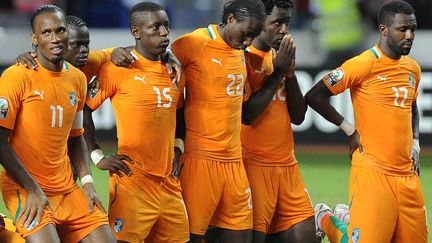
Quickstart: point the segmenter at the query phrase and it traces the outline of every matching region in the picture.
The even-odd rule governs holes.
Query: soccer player
[[[18,231],[27,242],[116,242],[109,227],[106,215],[102,212],[103,208],[95,192],[93,181],[86,158],[82,122],[82,112],[86,95],[86,83],[84,74],[64,61],[68,39],[68,35],[64,14],[60,8],[52,5],[45,5],[38,9],[31,18],[32,36],[32,44],[36,46],[38,70],[27,69],[22,66],[12,66],[3,73],[0,82],[0,160],[5,170],[2,174],[2,195],[9,212],[13,215]],[[82,184],[82,190],[78,187],[72,175],[71,165],[75,168]]]
[[[265,17],[265,10],[261,1],[255,0],[233,0],[224,5],[222,24],[216,25],[210,25],[206,28],[201,28],[180,37],[173,44],[173,51],[183,66],[183,73],[186,77],[185,85],[186,93],[183,113],[179,113],[179,137],[185,131],[185,150],[180,166],[182,170],[180,176],[184,199],[188,212],[191,236],[191,242],[201,242],[209,225],[221,228],[221,242],[249,242],[251,237],[252,219],[252,199],[249,185],[242,161],[240,137],[241,119],[241,111],[243,96],[243,87],[247,76],[243,51],[261,31]]]
[[[133,61],[133,58],[125,48],[111,48],[99,51],[89,51],[89,45],[90,41],[89,36],[89,32],[85,22],[78,17],[68,15],[66,18],[69,39],[68,44],[68,49],[66,53],[66,60],[74,66],[81,70],[86,76],[87,81],[90,82],[95,76],[100,67],[111,60],[117,66],[129,67]],[[95,163],[98,168],[102,170],[108,170],[121,176],[131,174],[130,169],[124,161],[133,163],[128,156],[116,153],[109,156],[96,157],[100,159]],[[181,74],[181,65],[171,52],[167,52],[161,56],[167,64],[168,71],[170,75],[176,75],[173,81],[179,82]],[[33,52],[26,52],[19,55],[15,61],[16,64],[21,64],[26,67],[30,67],[36,70],[39,67],[36,61],[37,53]],[[93,82],[90,86],[88,95],[94,95],[91,91],[95,90],[94,86],[98,82]],[[93,121],[84,119],[84,123],[90,123],[86,126],[94,126]],[[93,155],[103,154],[101,150],[97,150]],[[91,135],[85,139],[90,139],[95,135]],[[87,112],[86,108],[83,112]]]
[[[406,1],[387,1],[382,7],[378,16],[380,37],[377,45],[342,64],[342,66],[330,72],[306,94],[307,103],[327,120],[340,127],[348,136],[350,145],[349,156],[352,161],[349,186],[350,208],[350,223],[348,227],[348,238],[355,242],[427,242],[426,208],[419,178],[419,117],[416,102],[421,71],[419,66],[414,60],[407,56],[412,46],[417,25],[413,9]],[[347,122],[334,108],[329,102],[331,96],[344,92],[349,88],[355,115],[355,126]]]
[[[182,83],[172,83],[165,64],[160,60],[160,55],[164,53],[169,43],[169,22],[167,14],[162,7],[155,3],[149,2],[141,2],[132,7],[129,13],[130,29],[136,43],[132,54],[135,58],[135,62],[128,68],[117,67],[112,63],[108,63],[102,66],[98,73],[98,84],[93,96],[88,96],[86,103],[91,110],[96,110],[107,98],[111,99],[116,119],[118,139],[118,152],[126,155],[132,159],[134,163],[129,165],[131,176],[110,175],[110,190],[109,221],[118,242],[142,242],[146,241],[163,242],[187,242],[189,238],[189,232],[187,216],[182,198],[179,180],[171,174],[173,159],[180,159],[174,156],[176,117],[176,109],[182,88]],[[94,139],[87,139],[88,145],[92,150],[100,149]],[[94,135],[94,127],[85,127],[86,131]],[[92,119],[89,112],[84,119]]]
[[[315,231],[314,212],[308,192],[304,184],[294,153],[294,143],[291,123],[298,125],[302,123],[307,107],[294,73],[295,65],[295,45],[288,31],[293,5],[291,1],[283,0],[269,1],[263,0],[267,13],[264,29],[246,50],[247,78],[245,101],[243,105],[243,124],[241,132],[241,137],[243,149],[243,160],[252,191],[254,229],[253,234],[254,242],[264,242],[266,234],[276,234],[281,242],[313,242],[315,238]],[[277,51],[272,53],[272,48]]]

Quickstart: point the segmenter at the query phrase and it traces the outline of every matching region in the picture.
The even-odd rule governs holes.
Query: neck
[[[384,55],[390,58],[396,60],[398,60],[402,57],[400,56],[402,55],[398,54],[391,49],[381,37],[379,40],[378,46]]]
[[[226,25],[221,24],[217,25],[217,30],[219,34],[226,43],[229,43],[226,36],[225,30],[225,26]]]
[[[150,53],[144,46],[136,44],[135,49],[140,55],[147,59],[152,61],[156,61],[160,60],[160,56],[159,54],[157,55]]]
[[[38,53],[38,60],[41,65],[46,69],[50,71],[56,72],[60,72],[61,71],[63,67],[64,59],[61,59],[57,61],[51,61],[47,59],[39,52]]]
[[[271,50],[271,46],[267,45],[264,41],[259,38],[261,37],[259,37],[255,38],[252,42],[252,46],[253,46],[257,49],[261,51],[262,51],[266,52]]]

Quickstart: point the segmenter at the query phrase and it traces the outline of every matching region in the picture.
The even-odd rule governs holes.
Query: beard
[[[410,53],[411,47],[409,48],[404,48],[403,46],[404,42],[403,41],[399,42],[396,42],[389,34],[389,36],[387,39],[387,44],[392,51],[398,55],[402,56],[403,55],[407,55]]]

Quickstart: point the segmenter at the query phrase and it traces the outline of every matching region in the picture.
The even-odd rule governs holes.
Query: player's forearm
[[[283,76],[282,72],[273,72],[267,79],[264,85],[257,92],[252,94],[249,99],[243,104],[242,111],[242,123],[246,125],[252,124],[257,117],[262,113],[271,101],[278,88]]]
[[[336,125],[336,126],[340,126],[344,118],[340,114],[330,103],[330,98],[332,95],[331,93],[325,86],[322,82],[318,82],[311,90],[309,90],[305,96],[305,100],[308,105],[323,117],[330,122]]]
[[[184,113],[184,108],[180,108],[176,110],[176,127],[175,138],[179,138],[183,140],[184,142],[185,138],[186,130],[186,125]]]
[[[16,154],[9,142],[8,139],[10,131],[4,128],[0,127],[0,162],[3,167],[6,171],[8,175],[12,177],[12,179],[20,185],[27,191],[36,190],[40,189],[39,184],[34,179],[28,172]]]
[[[72,165],[75,169],[80,179],[84,176],[92,174],[91,173],[88,160],[84,137],[81,135],[82,136],[74,137],[70,137],[68,141],[68,154]]]
[[[305,100],[298,84],[296,76],[295,75],[291,78],[286,78],[285,82],[286,102],[287,107],[291,120],[292,123],[296,125],[300,125],[304,120],[307,107]]]
[[[101,149],[97,142],[96,135],[96,131],[94,123],[92,117],[92,112],[93,112],[87,105],[84,107],[83,114],[83,119],[84,135],[85,141],[87,145],[88,151],[92,152],[93,151],[97,149]]]
[[[418,139],[419,139],[419,114],[417,105],[415,101],[414,101],[412,105],[412,122],[413,138]]]

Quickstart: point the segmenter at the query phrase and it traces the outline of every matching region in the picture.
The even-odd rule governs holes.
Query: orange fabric
[[[40,64],[38,70],[27,69],[21,65],[8,68],[3,74],[0,81],[0,102],[7,102],[8,106],[5,118],[0,114],[0,126],[13,130],[10,139],[10,143],[30,175],[36,180],[47,195],[57,195],[72,191],[76,186],[72,173],[70,162],[67,153],[67,142],[70,135],[75,136],[83,134],[83,129],[76,129],[72,130],[75,114],[83,109],[86,95],[86,83],[84,74],[69,64],[65,62],[63,70],[59,72],[52,72],[46,69]],[[3,171],[2,176],[2,190],[14,190],[21,187]]]
[[[109,219],[112,230],[117,240],[129,242],[170,242],[187,242],[189,239],[189,230],[186,209],[182,197],[180,183],[178,179],[172,176],[163,178],[146,175],[141,176],[139,180],[136,180],[137,175],[133,173],[132,177],[114,175],[110,177],[110,198]]]
[[[275,167],[274,166],[268,167],[251,165],[245,159],[245,167],[252,191],[254,230],[268,234],[272,234],[284,231],[289,229],[296,224],[314,216],[314,212],[309,194],[304,184],[298,165]]]
[[[103,225],[108,225],[108,221],[106,215],[96,207],[89,214],[87,207],[87,199],[80,188],[77,188],[71,192],[62,195],[48,196],[52,209],[46,208],[40,223],[31,227],[21,227],[22,218],[16,218],[19,214],[26,201],[27,191],[20,189],[13,191],[3,191],[2,194],[5,204],[9,212],[13,216],[18,231],[21,235],[24,238],[38,231],[48,224],[55,224],[57,231],[62,242],[77,242],[84,238],[94,230]]]
[[[180,93],[183,88],[182,83],[178,88],[173,85],[171,81],[165,65],[160,61],[151,61],[144,58],[134,50],[133,52],[138,58],[130,68],[119,68],[110,62],[101,67],[98,74],[98,78],[100,82],[100,88],[93,100],[88,96],[87,105],[95,111],[106,99],[110,97],[116,118],[119,153],[128,155],[135,163],[130,165],[131,171],[140,170],[158,176],[168,176],[171,172],[174,155],[174,145],[176,121],[176,108]]]
[[[86,75],[87,83],[91,80],[93,76],[95,76],[103,64],[110,62],[111,54],[114,48],[109,48],[98,51],[90,51],[88,57],[87,64],[79,69]]]
[[[232,230],[243,230],[252,228],[252,200],[251,191],[243,165],[243,163],[234,163],[192,158],[183,156],[181,159],[181,170],[180,179],[184,198],[189,218],[190,232],[194,234],[204,235],[209,225]]]
[[[185,112],[186,128],[185,155],[192,157],[222,161],[238,162],[241,158],[240,130],[241,126],[241,111],[243,95],[243,88],[246,76],[243,51],[231,48],[220,36],[215,25],[211,25],[207,28],[200,28],[191,33],[182,36],[173,42],[173,52],[182,64],[186,82]]]
[[[243,153],[244,161],[253,165],[270,166],[291,165],[297,163],[294,154],[294,141],[290,117],[286,105],[285,80],[283,80],[272,100],[267,107],[251,125],[242,125],[241,134],[241,138],[243,149]],[[251,46],[247,48],[245,56],[247,67],[247,84],[245,88],[245,101],[247,101],[252,94],[256,92],[261,88],[273,71],[272,56],[272,51],[264,52]]]
[[[412,165],[410,158],[410,153],[413,139],[411,106],[417,95],[420,78],[420,66],[408,56],[402,56],[399,61],[388,58],[376,46],[347,61],[340,67],[323,78],[323,83],[330,89],[333,94],[338,94],[349,88],[351,95],[355,116],[355,126],[360,135],[360,139],[366,156],[375,159],[367,164],[353,158],[352,164],[358,166],[372,169],[394,175],[408,175],[413,173],[411,169]]]
[[[383,174],[379,172],[353,165],[351,169],[350,178],[349,194],[350,200],[350,223],[348,226],[348,235],[351,241],[354,235],[359,235],[361,242],[369,242],[373,243],[388,242],[427,242],[428,236],[425,202],[418,175],[402,176],[394,176]]]
[[[343,239],[344,235],[344,231],[343,233],[340,228],[339,228],[334,224],[339,224],[344,225],[345,232],[347,226],[340,220],[338,219],[330,213],[328,213],[322,218],[321,222],[321,226],[323,231],[326,235],[330,242],[335,243],[344,242],[345,239]]]
[[[4,215],[0,213],[0,218],[1,216],[0,223],[0,242],[11,243],[23,243],[26,241],[16,232],[16,228],[12,220],[11,220]]]

